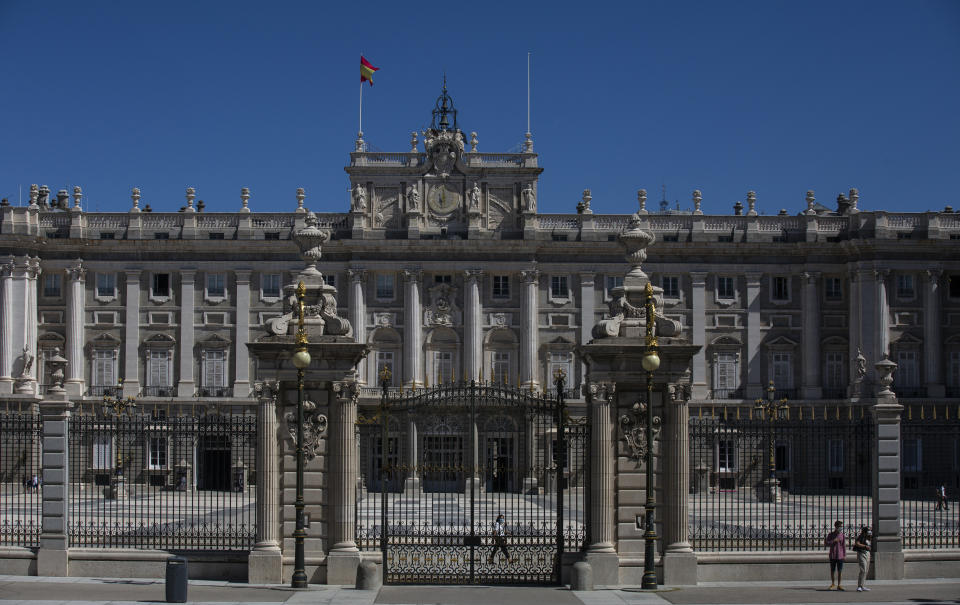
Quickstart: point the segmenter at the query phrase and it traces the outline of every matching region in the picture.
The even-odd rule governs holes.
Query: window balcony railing
[[[778,389],[780,388],[774,390],[774,397],[776,400],[785,399],[797,399],[799,395],[799,390],[794,388],[786,389]]]
[[[846,389],[842,387],[823,387],[821,399],[846,399]]]
[[[714,399],[744,399],[744,392],[742,388],[729,389],[731,388],[724,389],[713,389],[711,396]]]
[[[199,389],[198,393],[199,397],[226,397],[230,395],[230,388],[225,386],[204,386]]]
[[[150,397],[172,397],[176,396],[176,389],[172,386],[147,386],[143,388],[143,396]]]
[[[111,396],[112,397],[120,397],[122,392],[122,387],[114,385],[109,386],[97,385],[91,385],[88,390],[88,395],[95,397]]]

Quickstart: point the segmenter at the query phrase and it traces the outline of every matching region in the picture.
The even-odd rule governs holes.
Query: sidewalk
[[[827,582],[712,583],[691,587],[663,587],[655,592],[628,587],[587,592],[574,592],[558,587],[404,586],[387,586],[378,591],[361,591],[350,588],[318,585],[305,590],[293,590],[285,586],[261,586],[224,582],[195,580],[190,582],[188,594],[191,603],[218,605],[236,604],[251,605],[307,604],[330,605],[398,605],[403,604],[464,605],[643,605],[771,604],[776,603],[804,604],[829,603],[887,604],[900,603],[915,605],[960,604],[960,579],[870,582],[871,592],[857,593],[854,580],[845,592],[826,590]],[[139,605],[165,602],[165,581],[157,579],[50,578],[14,576],[0,576],[0,605]]]

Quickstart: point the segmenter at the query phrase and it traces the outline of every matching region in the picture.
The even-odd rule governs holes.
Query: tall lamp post
[[[645,288],[646,329],[645,342],[646,347],[641,364],[646,373],[646,394],[647,402],[646,425],[646,492],[645,515],[645,552],[644,569],[641,585],[641,589],[656,589],[658,584],[655,567],[655,555],[657,535],[655,528],[655,511],[653,453],[653,444],[654,438],[652,393],[653,389],[653,372],[659,368],[660,360],[657,350],[658,343],[654,331],[655,310],[652,284],[648,281]]]
[[[301,281],[296,289],[298,312],[298,329],[296,335],[296,350],[292,357],[293,364],[297,369],[297,386],[298,390],[297,405],[296,473],[296,498],[295,502],[296,518],[296,524],[294,533],[295,543],[295,553],[294,570],[291,584],[292,588],[307,588],[308,583],[305,571],[304,542],[306,534],[304,520],[304,496],[303,487],[304,481],[303,422],[304,370],[310,365],[311,357],[307,347],[308,342],[304,328],[304,300],[306,292],[305,284]]]
[[[772,379],[766,390],[766,400],[759,398],[755,400],[756,409],[762,411],[766,416],[769,422],[768,429],[768,473],[766,499],[771,502],[781,502],[781,493],[776,475],[775,443],[774,436],[774,422],[781,418],[787,407],[787,398],[775,399],[776,389]]]
[[[116,451],[114,472],[110,476],[109,484],[103,488],[104,498],[113,499],[121,497],[124,479],[123,473],[124,461],[121,445],[122,433],[120,423],[124,413],[132,414],[137,405],[135,397],[129,396],[125,398],[121,397],[123,379],[119,378],[114,395],[107,391],[103,393],[101,409],[104,417],[113,418],[113,446]]]

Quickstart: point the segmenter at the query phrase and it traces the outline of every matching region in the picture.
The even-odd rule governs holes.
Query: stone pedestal
[[[779,503],[782,499],[782,491],[779,481],[775,478],[768,478],[758,485],[756,493],[757,495],[757,500],[761,502],[768,502]]]
[[[65,577],[69,575],[68,562],[68,551],[69,539],[67,534],[70,512],[67,489],[69,484],[69,424],[73,403],[67,400],[65,393],[51,395],[39,404],[43,419],[42,447],[43,453],[42,498],[42,525],[39,548],[37,552],[37,575],[46,576]]]
[[[904,575],[904,559],[902,542],[900,534],[900,415],[903,409],[892,396],[885,397],[881,394],[872,409],[876,425],[876,456],[873,462],[873,475],[875,479],[873,487],[873,504],[874,546],[872,568],[873,579],[902,579]]]

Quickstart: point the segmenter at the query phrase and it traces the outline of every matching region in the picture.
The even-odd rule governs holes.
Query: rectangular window
[[[170,236],[169,232],[154,232],[154,239],[157,240],[169,240]]]
[[[735,471],[737,467],[736,460],[736,442],[732,439],[722,438],[717,440],[717,472],[731,472]]]
[[[108,434],[95,434],[93,441],[93,456],[92,465],[94,470],[107,470],[112,468],[114,459],[113,450],[112,436]]]
[[[168,297],[170,294],[170,275],[167,273],[154,273],[152,281],[152,296],[159,297]]]
[[[773,289],[772,296],[773,300],[784,301],[789,300],[790,296],[789,287],[789,278],[782,276],[775,276],[773,279]]]
[[[223,298],[226,294],[226,277],[224,273],[208,273],[206,277],[206,283],[207,297],[214,298]]]
[[[208,239],[213,240],[224,240],[224,233],[222,232],[209,232],[208,235]]]
[[[775,470],[782,472],[791,471],[791,466],[790,445],[791,444],[779,441],[775,441]]]
[[[623,286],[623,276],[614,276],[608,275],[605,280],[606,292],[606,297],[608,298],[612,297],[612,293],[613,289]]]
[[[772,377],[775,387],[779,389],[789,389],[793,388],[793,379],[792,358],[791,353],[783,352],[775,352],[772,356]]]
[[[336,288],[336,275],[334,274],[329,274],[324,276],[324,281],[326,285]]]
[[[378,351],[376,355],[376,372],[377,376],[376,381],[379,386],[382,374],[384,369],[388,369],[391,374],[388,386],[394,386],[399,379],[394,364],[394,352],[390,351]]]
[[[897,297],[901,299],[911,299],[915,297],[914,280],[914,276],[911,274],[899,274],[897,277]]]
[[[225,351],[221,350],[208,350],[204,352],[203,384],[205,387],[216,388],[226,387],[226,358]]]
[[[385,300],[394,298],[394,274],[376,274],[376,298]]]
[[[825,355],[825,368],[823,386],[830,388],[839,388],[844,386],[843,381],[843,372],[845,364],[844,354],[839,352],[827,352]]]
[[[828,439],[828,457],[829,471],[833,473],[839,473],[844,471],[844,443],[843,439]]]
[[[452,284],[452,276],[448,274],[442,275],[435,275],[434,278],[436,284]]]
[[[567,276],[561,276],[553,275],[550,280],[551,288],[551,298],[557,298],[564,299],[569,297],[568,278]]]
[[[281,274],[262,274],[262,296],[265,298],[279,298],[281,295]]]
[[[445,383],[452,382],[455,378],[453,374],[453,352],[447,351],[434,351],[434,383],[438,385]]]
[[[61,297],[61,275],[58,273],[49,273],[44,275],[43,297]]]
[[[114,240],[115,238],[115,233],[113,232],[100,232],[99,235],[99,239],[104,240]]]
[[[115,359],[115,352],[112,350],[96,349],[93,354],[93,359],[92,386],[112,386],[116,385]]]
[[[510,352],[494,352],[492,360],[492,381],[496,384],[510,384]]]
[[[113,273],[97,273],[96,294],[99,297],[114,297],[116,292],[116,275]]]
[[[948,294],[950,298],[960,298],[960,274],[955,274],[947,276],[948,288]]]
[[[895,387],[907,387],[914,388],[920,386],[918,361],[918,356],[916,351],[899,351],[897,354],[897,362],[898,366],[894,376]]]
[[[734,278],[730,276],[717,276],[717,298],[729,300],[735,298]]]
[[[279,240],[280,238],[280,232],[265,232],[264,235],[264,239],[267,240]]]
[[[903,457],[902,468],[904,472],[922,472],[922,440],[919,438],[903,438],[902,453]]]
[[[738,356],[737,353],[727,352],[725,353],[718,353],[716,357],[715,380],[714,385],[716,391],[714,395],[715,398],[727,398],[733,395],[739,387]]]
[[[154,387],[168,387],[172,385],[170,370],[170,356],[168,350],[149,350],[147,356],[147,386]]]
[[[492,294],[493,298],[500,298],[502,299],[510,297],[510,281],[508,275],[493,275],[493,290]]]
[[[825,296],[827,300],[838,300],[842,299],[842,282],[840,277],[828,277],[824,279],[825,291]]]
[[[663,296],[669,298],[679,298],[679,276],[663,276],[662,280]]]
[[[573,374],[573,352],[550,352],[548,360],[548,375],[545,381],[549,384],[553,384],[558,370],[562,370],[566,376],[565,385],[572,386],[575,382]]]
[[[167,437],[151,437],[149,443],[149,463],[148,468],[153,469],[163,469],[167,467]]]

